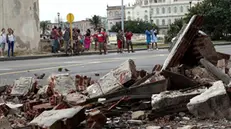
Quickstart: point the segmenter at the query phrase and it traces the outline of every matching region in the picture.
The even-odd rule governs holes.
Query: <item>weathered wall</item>
[[[0,0],[0,28],[12,28],[14,31],[16,36],[16,40],[15,49],[18,50],[37,50],[39,45],[40,37],[40,30],[39,9],[39,0]]]

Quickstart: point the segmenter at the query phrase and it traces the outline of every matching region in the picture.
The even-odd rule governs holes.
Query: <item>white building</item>
[[[117,22],[121,22],[121,6],[107,6],[107,13],[108,27],[109,31],[110,30],[112,26],[116,24]]]
[[[187,13],[189,8],[202,0],[135,0],[137,1],[133,4],[132,5],[128,4],[125,9],[125,16],[126,20],[141,20],[151,22],[156,24],[160,29],[160,34],[166,34],[167,30],[169,24],[173,23],[176,19],[180,19],[181,18]],[[110,23],[114,23],[121,20],[121,17],[120,19],[112,21],[110,21]],[[110,19],[113,19],[111,16]],[[111,27],[110,25],[109,28]]]

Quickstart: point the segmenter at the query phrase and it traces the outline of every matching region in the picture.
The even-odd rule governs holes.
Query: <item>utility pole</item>
[[[60,27],[60,13],[59,12],[57,13],[58,17],[58,27]]]
[[[124,34],[124,2],[125,1],[121,0],[122,5],[121,6],[121,29]]]

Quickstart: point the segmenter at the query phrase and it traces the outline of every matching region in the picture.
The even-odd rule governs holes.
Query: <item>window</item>
[[[148,21],[148,15],[145,15],[144,18],[145,21]]]
[[[130,20],[131,20],[131,17],[129,15],[127,19]]]
[[[154,3],[157,3],[157,0],[154,0]]]
[[[168,13],[171,13],[171,7],[168,7]]]
[[[168,19],[168,23],[170,26],[171,23],[171,19]]]
[[[163,4],[164,3],[167,1],[163,0]]]
[[[110,24],[113,24],[111,21]]]
[[[130,11],[128,11],[128,14],[130,14]]]
[[[154,0],[149,0],[149,3],[152,3],[153,1]]]
[[[144,5],[148,5],[148,0],[145,0],[144,3]]]
[[[149,11],[145,10],[145,14],[146,13]]]
[[[174,7],[174,13],[177,13],[177,7]]]
[[[183,6],[181,6],[180,9],[183,14],[184,8],[183,10]]]
[[[117,12],[116,10],[115,15],[118,16],[119,14],[118,10]]]
[[[112,12],[110,10],[109,12],[109,16],[112,16]]]
[[[163,2],[161,1],[163,0],[158,0],[159,3]]]
[[[159,25],[159,19],[156,20],[156,25]]]
[[[137,18],[137,21],[140,21],[140,18]]]
[[[162,13],[165,14],[165,8],[163,6],[162,11]]]
[[[156,11],[157,14],[159,14],[159,8],[157,8]]]
[[[137,15],[139,15],[139,12],[137,12]]]
[[[153,9],[151,9],[150,13],[153,14]]]
[[[164,27],[165,23],[165,19],[162,20],[162,24]]]

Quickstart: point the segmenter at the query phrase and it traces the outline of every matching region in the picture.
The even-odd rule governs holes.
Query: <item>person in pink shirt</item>
[[[85,50],[89,51],[91,42],[91,31],[88,29],[85,35],[84,42],[84,44]]]

